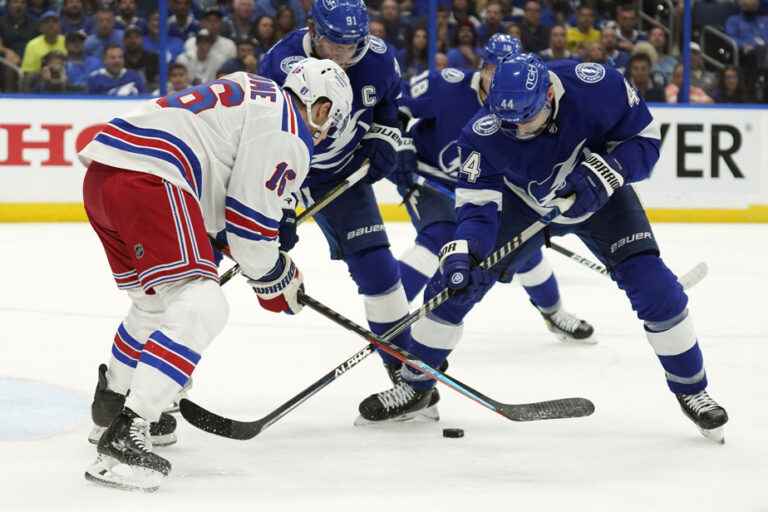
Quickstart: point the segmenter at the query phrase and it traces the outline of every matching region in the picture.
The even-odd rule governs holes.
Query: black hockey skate
[[[384,364],[393,386],[403,381],[402,370],[404,365],[402,363],[398,365]],[[439,389],[435,387],[428,407],[434,406],[440,399]],[[447,359],[438,368],[441,372],[445,373],[450,365]]]
[[[724,426],[728,420],[728,415],[724,408],[712,399],[704,389],[696,394],[676,394],[677,399],[683,411],[688,418],[695,423],[704,437],[720,444],[724,444]]]
[[[114,420],[101,437],[97,446],[98,458],[85,472],[85,478],[98,484],[128,490],[138,490],[148,492],[154,492],[171,471],[171,462],[152,452],[149,422],[126,407]]]
[[[88,437],[89,443],[98,444],[100,439],[107,428],[123,409],[126,396],[107,389],[106,364],[100,364],[98,372],[98,381],[94,395],[94,400],[92,404],[92,417],[94,425]],[[158,422],[151,423],[150,429],[153,445],[157,447],[169,446],[177,442],[177,437],[175,433],[177,423],[174,417],[169,414],[163,413]]]
[[[407,381],[401,378],[391,389],[372,395],[362,401],[359,407],[360,416],[355,422],[355,426],[360,426],[389,421],[400,422],[413,420],[438,421],[439,415],[436,405],[439,400],[439,394],[435,388],[422,391],[415,390]]]
[[[539,310],[546,323],[548,330],[554,334],[559,339],[564,342],[588,344],[596,344],[597,340],[594,336],[594,327],[586,321],[578,318],[561,307],[561,308],[552,313],[545,313]]]

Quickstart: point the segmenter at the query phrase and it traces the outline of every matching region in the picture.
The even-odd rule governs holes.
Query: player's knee
[[[437,222],[427,226],[419,232],[416,239],[416,243],[424,247],[434,254],[437,255],[442,247],[448,242],[453,239],[456,227],[454,223],[448,222]]]
[[[168,307],[166,311],[167,320],[178,334],[193,350],[202,351],[223,329],[229,316],[229,306],[219,284],[215,281],[210,279],[193,278],[158,287],[160,292],[165,296]]]
[[[682,287],[673,273],[656,254],[645,253],[633,256],[616,266],[613,272],[613,277],[620,288],[624,290],[639,318],[647,322],[662,322],[680,315],[686,308],[688,299]]]
[[[358,293],[365,295],[380,295],[393,288],[400,281],[398,263],[387,246],[377,247],[378,248],[367,249],[350,255],[345,258],[351,276],[358,287]]]

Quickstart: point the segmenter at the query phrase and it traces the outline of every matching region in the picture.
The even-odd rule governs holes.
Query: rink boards
[[[763,142],[768,131],[768,109],[757,106],[734,106],[692,107],[659,105],[651,108],[660,126],[663,140],[661,156],[651,179],[636,186],[654,222],[768,222],[768,146]],[[28,96],[22,97],[1,97],[0,136],[0,221],[85,221],[81,191],[84,170],[75,153],[92,139],[105,121],[129,111],[141,100],[134,99],[68,98]],[[393,186],[387,182],[376,183],[376,191],[385,219],[389,221],[407,220],[407,215]]]

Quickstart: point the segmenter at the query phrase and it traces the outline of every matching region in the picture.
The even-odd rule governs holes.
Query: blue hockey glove
[[[368,158],[370,166],[367,176],[363,180],[368,183],[373,183],[389,175],[394,172],[398,165],[398,151],[401,141],[401,134],[399,128],[372,123],[370,130],[362,137],[360,153]]]
[[[463,305],[480,301],[495,281],[491,272],[482,268],[477,263],[477,259],[469,252],[469,243],[465,240],[453,240],[442,247],[439,254],[441,272],[444,286],[458,291],[453,298],[456,303]]]
[[[417,167],[417,155],[413,140],[409,137],[403,137],[398,156],[399,161],[398,166],[393,175],[392,180],[397,186],[398,190],[401,195],[406,195],[415,184],[415,174]]]
[[[613,193],[624,185],[625,180],[621,172],[621,164],[615,159],[609,157],[605,158],[593,152],[566,178],[567,190],[575,195],[575,203],[563,215],[572,218],[577,218],[596,211],[606,204]]]
[[[296,244],[299,240],[297,232],[296,215],[295,211],[291,209],[283,209],[283,215],[280,222],[279,231],[280,250],[286,252],[290,251]]]

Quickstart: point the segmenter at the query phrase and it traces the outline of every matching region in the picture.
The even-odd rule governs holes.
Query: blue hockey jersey
[[[141,74],[134,70],[124,68],[117,77],[110,74],[104,67],[90,73],[87,82],[88,94],[94,94],[118,96],[129,96],[143,94],[147,93],[144,79]]]
[[[426,175],[450,182],[455,182],[459,168],[459,160],[457,146],[457,138],[462,129],[483,104],[480,98],[480,72],[469,73],[455,68],[446,68],[441,71],[425,72],[412,78],[408,83],[403,85],[403,93],[399,103],[401,110],[411,117],[418,118],[417,122],[409,128],[407,135],[413,139],[417,154],[417,172]]]
[[[373,122],[389,126],[398,126],[396,101],[400,91],[400,70],[393,50],[379,38],[371,36],[369,49],[360,61],[346,69],[353,91],[353,101],[351,118],[345,130],[334,138],[328,138],[316,147],[307,184],[311,186],[343,178],[358,169],[365,157],[356,155],[354,151]],[[274,45],[260,62],[260,74],[282,85],[291,67],[297,62],[310,56],[312,51],[309,32],[306,28],[293,32]]]
[[[549,76],[555,95],[553,116],[548,128],[541,134],[529,140],[519,140],[506,131],[499,119],[490,113],[487,106],[481,108],[463,129],[458,141],[461,164],[456,192],[456,205],[459,224],[455,238],[471,240],[477,252],[487,254],[493,248],[502,204],[502,192],[507,188],[541,216],[551,211],[551,200],[571,194],[565,178],[592,152],[615,157],[628,184],[648,178],[659,156],[660,130],[641,97],[619,72],[595,63],[576,63],[570,61],[549,65]],[[554,222],[565,224],[582,222],[587,216],[575,219],[559,216]]]

